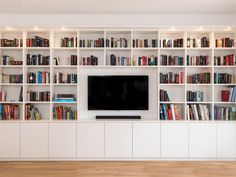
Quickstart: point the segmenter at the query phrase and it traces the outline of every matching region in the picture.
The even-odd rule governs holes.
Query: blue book
[[[72,99],[55,99],[54,102],[68,102],[68,103],[72,102],[76,102],[76,100]]]

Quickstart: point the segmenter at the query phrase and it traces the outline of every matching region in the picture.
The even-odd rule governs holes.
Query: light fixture
[[[199,31],[202,31],[203,29],[203,27],[201,25],[199,28]]]
[[[66,30],[65,27],[62,27],[61,30]]]
[[[6,30],[14,30],[12,28],[8,27],[6,27]]]
[[[230,31],[231,29],[230,25],[229,27],[226,28],[226,31]]]
[[[35,25],[34,30],[39,30],[37,26],[36,27]]]
[[[173,27],[169,30],[171,31],[175,31],[175,29],[177,28]]]

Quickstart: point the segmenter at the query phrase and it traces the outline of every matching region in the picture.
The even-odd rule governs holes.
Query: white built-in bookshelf
[[[15,60],[23,61],[22,65],[1,65],[0,70],[2,74],[23,74],[23,83],[0,83],[1,90],[3,90],[7,93],[6,100],[1,102],[1,104],[14,104],[18,105],[20,110],[19,117],[20,121],[27,121],[25,104],[31,104],[38,108],[42,120],[53,121],[53,108],[56,106],[66,106],[77,112],[77,121],[86,119],[81,108],[86,109],[85,103],[79,96],[86,94],[81,92],[85,87],[84,82],[80,83],[81,74],[87,70],[101,70],[109,69],[111,74],[113,69],[116,73],[121,74],[125,71],[132,73],[133,70],[151,73],[151,77],[157,81],[149,84],[156,84],[149,94],[150,97],[154,96],[155,107],[150,119],[153,120],[161,120],[160,112],[163,105],[170,104],[175,104],[179,116],[175,119],[189,121],[190,119],[188,112],[189,105],[206,105],[209,110],[209,118],[204,120],[214,121],[214,110],[215,106],[231,107],[236,107],[236,102],[223,102],[221,99],[221,90],[230,90],[229,86],[236,86],[236,61],[235,57],[236,51],[236,31],[232,29],[225,30],[221,28],[216,27],[207,29],[170,29],[166,28],[156,29],[145,28],[135,29],[130,28],[126,29],[115,28],[109,29],[87,29],[83,28],[79,29],[32,29],[0,30],[0,39],[22,39],[24,46],[14,47],[0,47],[0,55],[14,57]],[[41,84],[37,83],[27,83],[27,74],[30,72],[39,72],[37,71],[50,72],[50,83]],[[49,39],[50,47],[28,47],[25,39],[33,37],[38,36]],[[38,55],[49,56],[49,65],[27,65],[27,54],[34,55]],[[65,74],[77,74],[77,83],[54,83],[54,75],[58,72]],[[50,98],[46,101],[31,101],[27,99],[27,91],[43,92],[44,91],[50,92]],[[210,81],[207,83],[188,83],[188,76],[199,73],[210,73]],[[166,74],[173,71],[173,75],[182,73],[182,82],[177,78],[178,82],[170,83],[161,83],[160,74]],[[220,65],[218,66],[214,64],[214,56],[234,55],[233,65]],[[162,55],[182,57],[183,61],[181,65],[163,65],[161,61]],[[191,57],[202,56],[208,56],[208,63],[203,65],[188,65],[187,60],[187,56]],[[227,73],[232,75],[231,82],[220,84],[214,83],[214,73]],[[80,40],[89,40],[104,39],[104,46],[98,47],[87,47],[87,41],[85,47],[80,45]],[[75,94],[75,102],[55,102],[54,99],[56,94]],[[183,46],[177,47],[163,47],[163,39],[183,39]],[[216,47],[215,40],[225,38],[235,39],[233,47]],[[203,93],[203,100],[199,101],[187,101],[187,91],[198,91]],[[157,57],[157,64],[149,65],[145,63],[138,65],[137,56]],[[127,40],[127,46],[112,47],[106,45],[106,39],[119,39],[119,46],[122,37]],[[61,39],[67,37],[77,39],[77,44],[70,47],[61,47]],[[120,56],[125,57],[125,64],[121,62],[122,65],[111,65],[110,55]],[[83,65],[83,59],[92,56],[97,57],[97,65]],[[209,41],[209,47],[204,47],[198,46],[198,40],[206,36]],[[166,90],[170,99],[169,101],[161,101],[160,90]],[[144,47],[143,41],[140,46],[133,45],[136,39],[142,40],[147,39],[149,40],[148,46]],[[188,47],[189,38],[195,38],[196,47]],[[70,60],[71,55],[77,56],[77,65],[71,65]],[[19,102],[19,97],[21,85],[23,89],[23,100]],[[55,65],[54,61],[54,57],[61,59],[59,65]],[[156,44],[152,46],[152,40],[156,40]],[[201,106],[200,109],[206,109]]]

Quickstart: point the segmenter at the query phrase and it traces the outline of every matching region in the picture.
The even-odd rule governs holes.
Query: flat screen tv
[[[147,75],[97,75],[95,76],[88,76],[88,110],[148,110],[149,106],[149,80]]]

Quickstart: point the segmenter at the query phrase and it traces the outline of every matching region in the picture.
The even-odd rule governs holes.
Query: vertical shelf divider
[[[54,43],[54,31],[50,30],[50,115],[49,120],[51,120],[52,122],[53,118],[53,109],[54,105],[53,102],[54,92],[53,92],[54,90],[53,85],[54,69],[54,49],[53,51]]]

